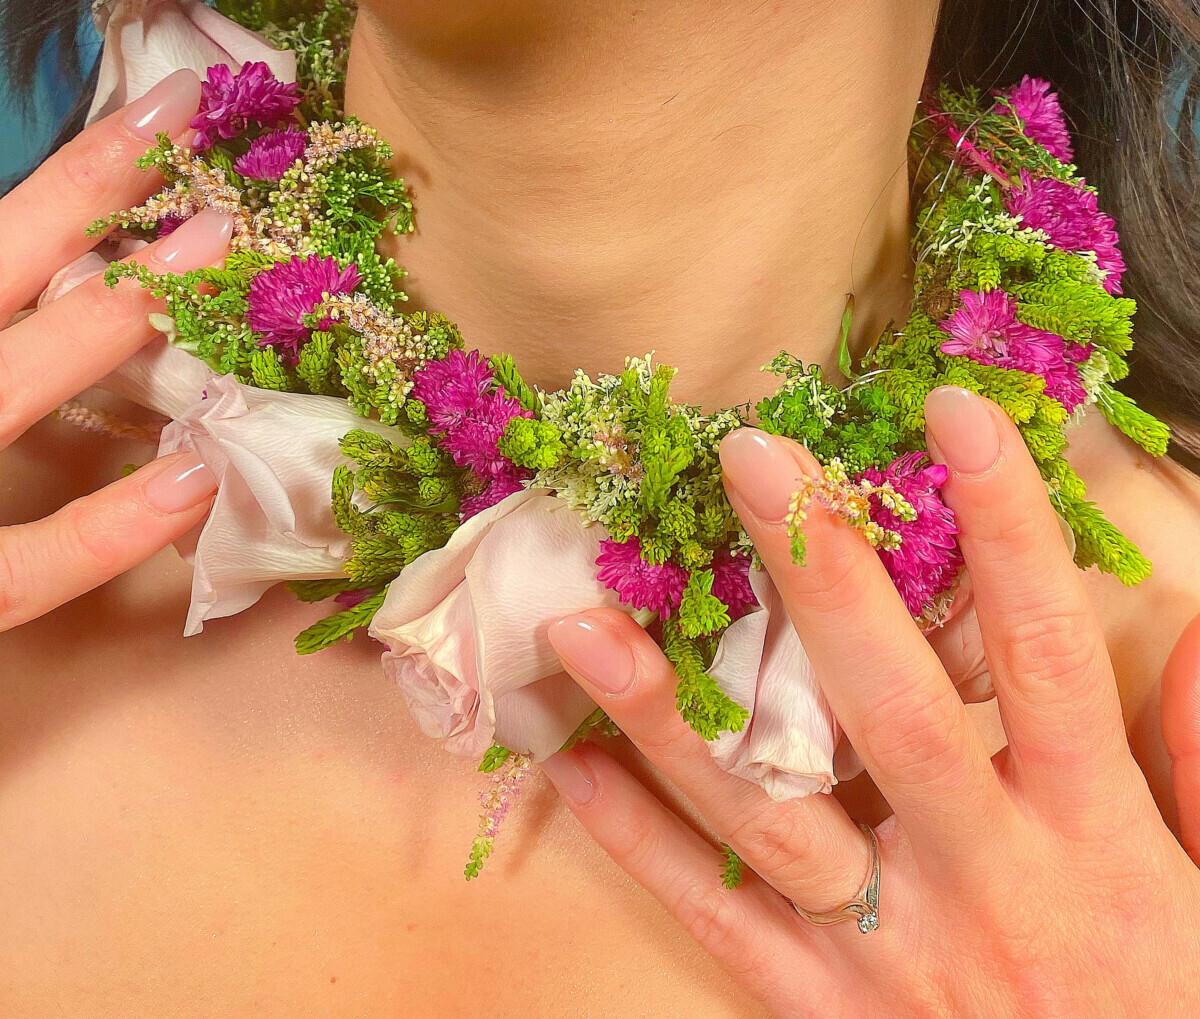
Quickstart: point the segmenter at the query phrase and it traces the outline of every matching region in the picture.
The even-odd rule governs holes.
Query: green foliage
[[[743,882],[742,861],[735,851],[726,844],[722,843],[721,848],[722,866],[721,873],[722,883],[725,888],[729,890],[737,889]]]
[[[350,584],[344,579],[329,579],[327,580],[289,581],[286,585],[290,593],[301,601],[313,603],[327,600],[350,589]]]
[[[698,734],[708,741],[715,740],[722,731],[741,732],[749,716],[748,711],[721,691],[716,681],[705,671],[711,662],[710,639],[702,644],[685,636],[676,620],[668,620],[663,625],[663,649],[668,659],[673,663],[678,677],[677,706],[681,715]]]
[[[494,744],[486,751],[477,769],[483,773],[492,773],[514,756],[513,751],[498,744]]]
[[[322,619],[305,630],[296,637],[295,642],[297,652],[303,655],[313,653],[333,645],[341,640],[350,638],[357,631],[368,626],[376,613],[383,603],[386,593],[384,589],[355,606]]]
[[[566,446],[558,429],[551,423],[528,418],[514,417],[509,422],[498,443],[499,452],[517,465],[535,470],[550,470],[559,464],[566,456]]]
[[[1104,384],[1100,388],[1097,404],[1107,420],[1153,456],[1165,456],[1170,439],[1170,431],[1167,425],[1138,407],[1130,398],[1110,385]]]
[[[692,571],[681,600],[678,623],[680,632],[685,638],[692,639],[714,634],[730,625],[730,619],[727,608],[723,602],[711,593],[714,577],[710,569]]]

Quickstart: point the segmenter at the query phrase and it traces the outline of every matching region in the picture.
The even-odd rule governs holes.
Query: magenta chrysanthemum
[[[711,568],[714,578],[711,593],[726,605],[731,622],[743,616],[758,603],[749,581],[750,556],[741,554],[735,554],[723,549],[715,554]]]
[[[252,141],[248,151],[234,163],[234,169],[244,177],[262,181],[277,182],[303,155],[308,143],[308,136],[304,131],[292,128],[267,133]]]
[[[617,593],[623,603],[637,609],[651,610],[666,620],[679,605],[689,578],[688,570],[668,562],[658,566],[642,560],[640,542],[636,537],[624,542],[607,539],[601,542],[601,551],[596,560],[599,580]]]
[[[190,217],[186,217],[175,215],[165,215],[158,220],[157,225],[156,237],[160,239],[169,235],[181,226]]]
[[[334,258],[311,255],[306,258],[295,256],[287,262],[281,262],[255,276],[249,287],[246,320],[252,329],[263,334],[259,344],[273,346],[290,359],[294,359],[312,331],[304,323],[304,318],[313,312],[327,295],[352,293],[362,280],[354,264],[340,270]],[[329,327],[326,321],[321,328]]]
[[[1017,299],[1001,290],[978,293],[964,289],[960,294],[961,306],[939,327],[952,337],[941,344],[940,349],[944,354],[967,357],[982,364],[1020,370],[1046,379],[1046,393],[1063,404],[1071,412],[1086,398],[1077,364],[1091,352],[1077,344],[1069,344],[1060,336],[1028,325],[1017,320]]]
[[[424,404],[434,430],[440,432],[439,444],[449,452],[455,464],[470,469],[479,490],[461,501],[460,512],[467,518],[519,491],[533,475],[528,469],[518,467],[499,452],[498,444],[513,417],[531,417],[532,413],[496,386],[493,371],[477,350],[467,353],[455,348],[445,358],[428,362],[414,374],[411,396]]]
[[[1026,135],[1064,163],[1072,162],[1074,155],[1070,136],[1057,94],[1053,92],[1050,83],[1044,80],[1025,76],[1019,84],[1000,97],[1010,104],[1015,114],[1021,121]]]
[[[1114,221],[1098,208],[1096,194],[1083,186],[1045,177],[1035,179],[1026,171],[1021,171],[1020,186],[1007,192],[1006,205],[1012,215],[1021,217],[1023,225],[1046,233],[1052,245],[1065,251],[1083,253],[1094,252],[1100,269],[1106,274],[1104,289],[1111,294],[1121,294],[1121,280],[1126,268],[1119,246],[1119,240]]]
[[[963,564],[963,558],[956,539],[958,532],[953,513],[941,499],[939,490],[948,477],[945,466],[931,464],[925,451],[901,455],[884,470],[870,469],[862,473],[863,478],[877,485],[888,483],[916,510],[915,520],[903,520],[886,508],[878,498],[872,498],[870,514],[873,522],[900,535],[901,541],[897,549],[879,549],[879,555],[911,614],[918,617],[943,593],[952,587]]]
[[[219,64],[208,69],[207,79],[202,85],[199,111],[189,125],[198,131],[192,144],[195,151],[202,152],[212,147],[218,139],[228,139],[240,136],[252,125],[275,126],[290,118],[300,101],[297,84],[278,82],[265,62],[248,62],[235,74],[227,65]]]

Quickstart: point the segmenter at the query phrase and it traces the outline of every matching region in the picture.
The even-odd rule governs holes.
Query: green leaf
[[[478,769],[481,773],[492,773],[500,767],[514,755],[514,751],[495,743],[485,753]]]
[[[848,298],[841,322],[841,329],[838,353],[838,363],[839,371],[849,380],[855,379],[851,355],[849,349],[849,340],[853,319],[854,299],[852,294]]]
[[[328,647],[341,640],[350,638],[358,629],[368,626],[375,614],[382,605],[386,594],[386,588],[356,606],[325,618],[312,625],[295,638],[296,652],[302,655],[310,654]]]

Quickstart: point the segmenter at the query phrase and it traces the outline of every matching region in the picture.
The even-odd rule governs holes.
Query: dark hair
[[[1008,84],[1025,74],[1046,78],[1057,86],[1077,137],[1078,162],[1090,181],[1100,187],[1104,204],[1117,220],[1129,269],[1124,290],[1139,301],[1133,373],[1124,387],[1173,423],[1179,442],[1173,451],[1195,469],[1200,446],[1200,139],[1196,134],[1200,44],[1200,0],[943,0],[930,72],[959,86],[970,84],[986,89]],[[0,43],[12,82],[29,82],[48,36],[58,33],[60,70],[69,77],[80,77],[74,30],[88,5],[80,0],[0,0]],[[65,138],[78,129],[82,109],[64,131]]]
[[[3,62],[9,89],[8,99],[22,104],[26,113],[33,94],[32,84],[48,45],[53,41],[57,55],[57,72],[71,89],[79,92],[82,97],[65,121],[47,153],[53,152],[82,129],[93,88],[86,87],[78,42],[80,19],[89,16],[90,5],[84,0],[0,0],[0,58]],[[6,181],[0,189],[1,194],[17,181]]]
[[[1196,135],[1200,45],[1200,0],[944,0],[931,65],[931,74],[957,85],[973,84],[986,89],[1006,85],[1028,74],[1054,82],[1075,132],[1078,166],[1100,190],[1102,205],[1116,218],[1128,267],[1124,291],[1138,301],[1131,376],[1121,387],[1171,422],[1176,438],[1171,454],[1195,471],[1200,464],[1200,234],[1200,139]]]

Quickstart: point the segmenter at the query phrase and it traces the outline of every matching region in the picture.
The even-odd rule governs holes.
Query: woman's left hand
[[[895,813],[876,829],[882,874],[876,930],[864,935],[853,922],[820,927],[799,916],[791,903],[821,913],[859,895],[871,864],[870,841],[832,796],[776,803],[755,786],[722,772],[676,711],[674,671],[651,639],[620,612],[598,611],[557,622],[550,636],[568,671],[754,871],[734,892],[721,888],[713,847],[600,749],[587,743],[545,762],[545,770],[585,827],[616,861],[663,903],[704,947],[775,1011],[791,1015],[1200,1015],[1200,873],[1165,825],[1128,747],[1104,636],[1062,538],[1043,483],[1017,430],[1000,408],[962,390],[940,389],[926,406],[931,452],[951,470],[944,495],[957,515],[988,661],[1010,745],[992,760],[937,658],[910,618],[877,556],[858,535],[822,511],[807,520],[807,566],[793,564],[782,518],[799,476],[821,470],[803,447],[747,429],[727,437],[721,451],[728,493],[783,598],[837,718]]]

